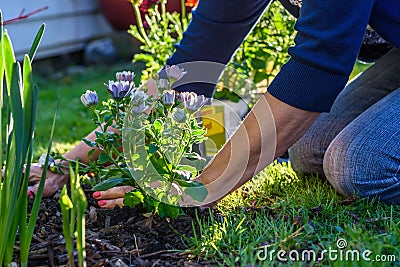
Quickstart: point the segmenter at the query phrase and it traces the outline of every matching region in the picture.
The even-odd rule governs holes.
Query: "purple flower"
[[[193,112],[198,110],[205,105],[208,101],[208,99],[203,95],[197,95],[196,93],[192,92],[184,92],[182,93],[181,93],[178,99],[179,101],[183,103],[186,109]]]
[[[132,82],[124,81],[116,81],[118,82],[113,81],[109,81],[109,83],[108,84],[104,84],[107,88],[108,91],[114,99],[119,100],[123,99],[125,97],[131,93],[134,88],[134,84]]]
[[[173,105],[175,102],[175,91],[173,90],[165,90],[162,95],[161,99],[164,105]]]
[[[144,91],[143,91],[138,90],[131,94],[131,100],[133,105],[137,106],[143,103],[147,100],[148,96]]]
[[[44,168],[47,155],[48,154],[42,154],[40,158],[39,159],[39,165],[43,168]],[[51,156],[49,156],[48,167],[49,167],[55,164],[55,161],[53,157]]]
[[[128,71],[121,71],[123,72],[118,72],[114,75],[116,75],[116,80],[119,81],[124,81],[133,82],[133,80],[135,76],[134,72]]]
[[[169,86],[169,82],[168,79],[159,79],[158,82],[158,89],[162,91],[167,90],[168,90]]]
[[[98,96],[96,92],[94,91],[87,90],[86,93],[82,94],[80,99],[84,106],[89,107],[89,108],[97,105],[98,103]]]
[[[180,79],[187,73],[184,69],[180,69],[178,66],[174,65],[171,66],[167,65],[165,66],[165,70],[167,77],[171,80],[171,84]]]
[[[138,114],[139,114],[146,110],[148,107],[145,103],[145,102],[140,103],[142,104],[137,105],[133,105],[132,109],[131,109],[133,113]]]

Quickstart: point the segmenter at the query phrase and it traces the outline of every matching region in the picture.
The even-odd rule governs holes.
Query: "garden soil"
[[[86,258],[87,266],[111,266],[115,267],[138,266],[209,266],[213,265],[192,256],[185,244],[185,238],[193,236],[193,225],[196,229],[196,212],[200,217],[207,213],[194,208],[185,210],[185,214],[174,220],[163,219],[147,214],[140,208],[116,208],[112,210],[100,209],[91,196],[92,192],[87,189],[86,194],[88,201],[88,206],[86,214]],[[43,198],[29,256],[29,266],[68,266],[68,256],[62,230],[62,222],[60,206],[58,202],[58,194],[51,198]],[[15,261],[19,266],[18,259],[18,242],[15,251]],[[74,251],[75,263],[77,267],[77,250]]]

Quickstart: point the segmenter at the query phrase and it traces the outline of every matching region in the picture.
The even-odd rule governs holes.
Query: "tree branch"
[[[43,7],[28,13],[24,15],[25,9],[22,9],[18,17],[8,20],[4,21],[3,24],[4,25],[5,25],[18,21],[23,20],[31,16],[48,9],[48,6],[44,6],[46,7]]]

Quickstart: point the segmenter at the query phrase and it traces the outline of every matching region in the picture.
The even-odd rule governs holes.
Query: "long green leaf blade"
[[[32,44],[31,48],[29,52],[29,58],[30,58],[32,62],[37,51],[39,45],[41,41],[42,37],[44,33],[45,28],[45,24],[42,24],[42,25],[38,31],[34,40]]]
[[[34,87],[34,83],[32,73],[32,69],[30,57],[27,55],[25,55],[23,65],[23,103],[24,111],[23,109],[24,121],[24,131],[25,129],[24,138],[24,152],[27,151],[28,147],[32,140],[34,128],[36,113],[37,95],[37,91]]]
[[[32,209],[28,227],[28,234],[29,240],[31,240],[36,222],[36,221],[38,214],[43,193],[44,185],[46,177],[47,172],[47,168],[44,168],[39,185]],[[48,148],[47,151],[47,155],[46,159],[45,166],[47,166],[52,144],[56,120],[59,109],[60,103],[60,97],[58,97],[57,105],[53,119],[52,127],[50,135]]]
[[[15,57],[14,52],[10,38],[6,30],[4,30],[2,41],[3,43],[3,47],[4,65],[6,81],[6,83],[8,90],[10,90],[13,70],[13,66],[16,61]]]
[[[2,45],[3,39],[3,26],[2,13],[0,9],[0,81],[1,79],[0,88],[0,108],[3,108],[3,90],[4,66],[4,62],[3,43]],[[1,158],[1,154],[0,157],[1,162],[2,162]],[[2,148],[1,145],[0,143],[0,148]],[[0,140],[2,140],[1,137]],[[1,121],[1,117],[0,119]],[[1,135],[1,131],[0,133]]]
[[[27,263],[31,238],[27,229],[27,192],[33,148],[33,135],[36,116],[37,104],[37,88],[34,84],[32,73],[31,61],[28,55],[25,54],[23,68],[23,88],[24,124],[25,133],[23,142],[24,144],[23,150],[26,156],[26,170],[24,175],[24,179],[22,184],[18,202],[19,204],[18,208],[21,212],[21,217],[19,221],[20,229],[20,254],[21,264]]]

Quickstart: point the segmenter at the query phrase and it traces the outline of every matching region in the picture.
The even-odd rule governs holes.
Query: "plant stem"
[[[133,2],[132,3],[133,7],[135,12],[137,24],[137,26],[141,35],[145,41],[146,43],[146,45],[151,46],[151,43],[144,28],[139,7],[139,5]]]
[[[183,24],[183,22],[184,18],[186,21],[186,11],[185,0],[181,0],[181,19]]]

